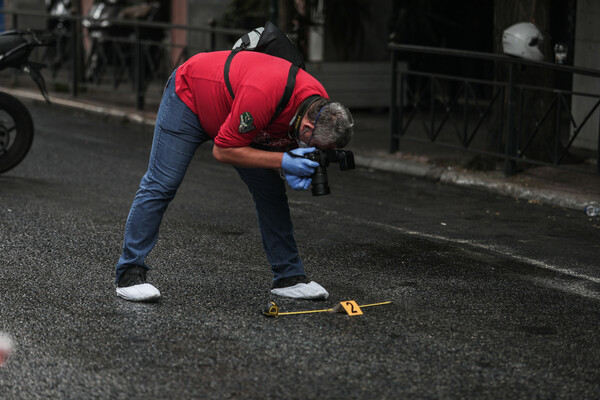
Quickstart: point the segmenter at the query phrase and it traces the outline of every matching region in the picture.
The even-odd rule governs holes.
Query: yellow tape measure
[[[263,311],[263,315],[270,317],[276,317],[284,315],[289,315],[304,314],[326,312],[346,312],[349,316],[363,315],[362,308],[389,304],[393,301],[388,301],[377,303],[362,305],[358,305],[355,301],[351,301],[343,301],[339,303],[334,307],[329,309],[299,311],[283,312],[279,312],[279,306],[275,302],[271,301]]]

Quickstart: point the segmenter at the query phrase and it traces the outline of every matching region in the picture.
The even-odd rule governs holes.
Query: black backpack
[[[267,22],[264,28],[257,28],[249,32],[240,38],[236,43],[226,61],[224,69],[224,77],[227,88],[232,98],[235,98],[229,79],[229,71],[231,62],[235,55],[244,50],[249,51],[257,51],[281,58],[291,62],[292,64],[289,70],[288,77],[284,93],[277,106],[272,120],[274,120],[283,110],[289,101],[293,92],[297,73],[300,68],[305,69],[304,59],[302,55],[294,45],[287,35],[271,22]]]

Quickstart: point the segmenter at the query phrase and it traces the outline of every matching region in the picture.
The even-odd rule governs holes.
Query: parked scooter
[[[91,44],[86,59],[85,80],[99,84],[108,66],[114,67],[115,87],[119,84],[122,74],[128,72],[132,81],[135,74],[133,60],[135,36],[135,29],[132,25],[119,24],[117,20],[132,21],[155,22],[162,18],[160,1],[131,0],[94,0],[86,18],[82,21],[82,25],[87,28]],[[144,45],[145,56],[144,75],[152,71],[160,61],[160,47],[155,45]],[[164,33],[162,29],[141,27],[139,32],[141,39],[147,42],[158,42],[163,39]]]
[[[32,145],[34,133],[34,127],[31,115],[23,103],[13,96],[6,93],[0,92],[0,173],[6,172],[20,163],[26,156]],[[36,84],[47,102],[50,102],[44,79],[40,71],[46,64],[29,61],[29,57],[34,48],[41,46],[47,46],[53,43],[52,37],[39,35],[31,31],[8,31],[0,34],[0,70],[11,68],[22,70],[28,73]]]
[[[51,16],[47,22],[47,28],[49,32],[52,32],[55,38],[54,45],[48,49],[45,58],[49,58],[49,68],[52,72],[53,78],[64,63],[71,59],[74,36],[73,30],[74,28],[74,20],[70,18],[74,13],[73,4],[72,0],[45,0],[46,10]]]
[[[119,57],[123,54],[120,50],[122,44],[113,41],[117,38],[121,38],[127,34],[122,25],[115,24],[114,20],[118,19],[120,11],[128,5],[128,0],[94,0],[86,18],[82,20],[82,24],[88,31],[88,36],[90,40],[90,46],[86,57],[85,80],[91,82],[100,83],[107,65],[119,65]],[[115,81],[115,87],[119,84]]]

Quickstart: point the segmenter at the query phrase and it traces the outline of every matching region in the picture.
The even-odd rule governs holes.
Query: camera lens
[[[312,179],[312,186],[311,190],[313,196],[317,196],[326,195],[330,194],[330,189],[328,185],[327,174],[326,168],[321,167],[317,167],[315,171],[311,177]]]

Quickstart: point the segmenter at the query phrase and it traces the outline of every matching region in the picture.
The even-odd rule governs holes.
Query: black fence
[[[390,109],[390,153],[398,152],[401,139],[416,140],[469,151],[503,159],[505,176],[513,175],[517,170],[517,162],[588,171],[568,161],[570,152],[584,129],[591,130],[600,145],[600,93],[575,92],[560,86],[570,87],[573,79],[600,79],[600,71],[543,62],[536,62],[503,55],[398,44],[389,44],[392,55],[392,85]],[[422,57],[428,61],[422,65],[439,65],[453,58],[464,62],[475,62],[478,68],[485,67],[494,76],[503,78],[482,79],[399,68],[399,58],[409,57],[414,61]],[[594,156],[596,160],[596,172],[600,172],[600,146],[597,146]],[[534,84],[540,76],[552,77],[550,84]],[[524,83],[523,74],[532,77],[532,70],[534,78]]]
[[[49,47],[37,49],[33,57],[48,66],[51,75],[50,80],[54,87],[67,87],[73,97],[77,97],[83,90],[90,91],[96,88],[111,90],[126,88],[125,93],[131,93],[139,110],[144,109],[147,90],[154,85],[160,91],[170,73],[185,60],[198,52],[230,49],[235,40],[245,33],[245,30],[221,28],[208,21],[206,26],[195,26],[181,25],[132,19],[114,18],[95,19],[88,16],[68,15],[52,15],[42,12],[0,10],[0,17],[4,17],[6,30],[28,30],[51,32],[55,42]],[[184,31],[187,39],[177,43],[175,37]]]

